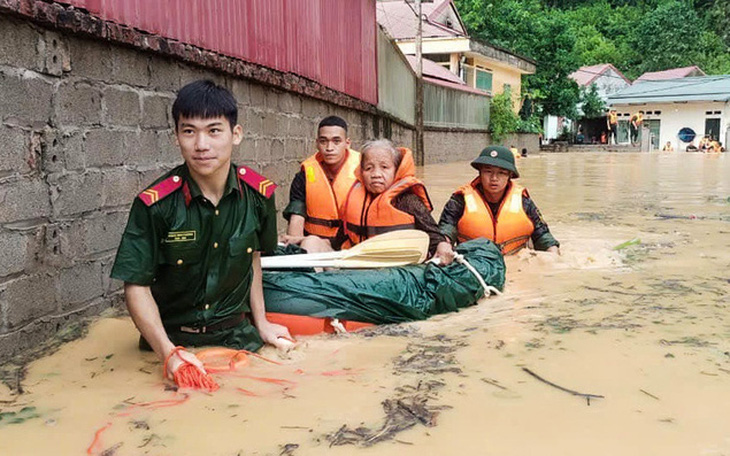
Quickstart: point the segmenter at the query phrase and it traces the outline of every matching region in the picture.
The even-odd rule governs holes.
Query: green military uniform
[[[163,324],[172,342],[177,345],[219,345],[256,351],[263,343],[255,327],[242,315],[250,310],[249,302],[252,279],[252,258],[255,251],[273,252],[277,245],[276,211],[273,195],[275,185],[246,167],[231,167],[222,198],[216,207],[206,199],[190,175],[186,165],[180,165],[135,198],[110,276],[128,283],[151,287],[152,294],[159,308]]]

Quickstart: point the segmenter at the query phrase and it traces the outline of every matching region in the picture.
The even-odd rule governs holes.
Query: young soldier
[[[285,240],[292,243],[299,243],[304,236],[313,235],[326,239],[333,239],[341,225],[340,210],[355,179],[355,170],[360,166],[360,153],[349,148],[351,143],[347,133],[347,123],[341,117],[329,116],[322,120],[318,127],[316,142],[317,152],[302,162],[301,169],[294,177],[290,191],[290,201],[283,214],[289,223]]]
[[[264,342],[277,345],[279,337],[290,337],[287,328],[266,321],[259,253],[275,250],[277,240],[274,184],[247,167],[231,164],[232,149],[242,141],[242,127],[238,125],[236,101],[229,91],[209,81],[196,81],[180,89],[172,108],[176,142],[180,149],[184,163],[161,177],[134,200],[127,225],[120,244],[111,276],[124,282],[125,298],[130,315],[141,334],[140,348],[153,350],[162,361],[170,357],[165,375],[170,376],[186,361],[204,370],[202,363],[190,352],[180,351],[170,356],[176,345],[220,345],[256,351]],[[250,312],[253,325],[246,316]]]

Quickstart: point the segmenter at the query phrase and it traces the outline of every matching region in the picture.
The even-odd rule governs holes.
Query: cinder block
[[[236,99],[239,105],[250,105],[251,101],[250,94],[250,83],[245,80],[232,78],[229,83],[229,86],[232,93]]]
[[[37,51],[37,44],[41,35],[27,24],[12,19],[8,16],[0,16],[0,64],[3,64],[20,68],[37,69],[38,58]]]
[[[99,216],[86,218],[84,222],[85,231],[84,236],[85,255],[96,255],[116,249],[118,246],[127,221],[128,213],[123,211],[103,214]],[[127,202],[130,206],[135,195],[132,195]]]
[[[286,113],[299,114],[302,110],[302,106],[301,97],[290,93],[283,93],[280,98],[279,105],[279,110]]]
[[[15,181],[0,184],[0,217],[0,223],[6,223],[24,220],[30,220],[49,216],[51,211],[49,194],[49,190],[45,182],[38,177],[24,178]]]
[[[279,162],[283,160],[285,156],[285,143],[283,139],[274,139],[272,142],[271,147],[270,160],[273,162]]]
[[[144,130],[139,133],[129,133],[125,134],[125,144],[130,162],[134,163],[138,166],[146,166],[159,165],[159,143],[160,139],[157,131],[149,130]]]
[[[3,147],[0,147],[0,176],[11,174],[15,172],[24,173],[29,172],[30,168],[28,163],[29,147],[29,132],[23,130],[19,128],[14,128],[0,125],[0,143]]]
[[[49,74],[55,76],[61,76],[64,72],[68,72],[71,70],[69,45],[67,40],[63,38],[60,34],[46,30],[38,41],[39,67],[43,73]]]
[[[63,131],[47,127],[42,132],[44,146],[42,149],[42,158],[43,168],[46,173],[56,173],[64,170],[77,170],[85,168],[86,164],[85,155],[83,147],[84,141],[83,132],[78,130],[68,131],[70,130]]]
[[[51,114],[51,103],[53,95],[53,89],[52,85],[39,77],[30,76],[26,73],[22,76],[18,73],[14,73],[9,70],[0,70],[0,117],[7,122],[37,127],[41,127],[49,122]]]
[[[169,128],[168,112],[171,108],[173,100],[167,97],[156,95],[145,95],[142,99],[143,107],[142,126],[146,128]]]
[[[181,84],[181,75],[182,69],[178,64],[170,60],[162,58],[152,57],[150,64],[150,78],[149,87],[150,89],[173,92],[177,92],[187,81]]]
[[[149,66],[150,58],[149,54],[126,48],[117,47],[114,52],[113,59],[113,66],[112,81],[116,83],[122,83],[140,87],[148,87],[150,79],[150,70]]]
[[[101,205],[104,207],[111,207],[129,204],[138,192],[139,186],[139,177],[137,172],[126,168],[121,167],[113,169],[102,171],[102,201]]]
[[[47,274],[34,274],[36,275],[25,276],[8,282],[2,286],[3,290],[0,295],[0,300],[5,301],[6,319],[9,329],[14,329],[37,318],[55,313],[57,309],[56,302],[56,286],[54,278]]]
[[[6,276],[20,272],[24,270],[28,258],[32,237],[26,234],[11,232],[4,232],[0,234],[0,277]]]
[[[52,190],[54,194],[52,201],[54,214],[61,216],[66,216],[75,215],[99,209],[101,205],[102,189],[101,172],[88,172],[83,174],[70,174],[62,176],[52,186]]]
[[[260,164],[266,164],[271,163],[271,158],[272,140],[268,138],[256,139],[255,146],[256,151],[255,158],[256,162]]]
[[[132,126],[136,126],[140,123],[141,109],[140,97],[138,92],[129,89],[116,87],[107,87],[104,91],[104,123],[107,125]]]
[[[101,275],[101,263],[97,262],[82,263],[61,271],[59,275],[59,290],[57,300],[63,312],[77,308],[76,304],[83,303],[95,298],[103,296],[104,292]]]
[[[85,163],[86,167],[119,166],[129,162],[129,151],[126,147],[124,141],[128,133],[104,128],[97,128],[86,132],[83,145],[83,152],[85,156]]]
[[[245,123],[242,124],[245,136],[252,137],[259,137],[263,135],[263,121],[264,115],[261,111],[249,108],[246,111],[245,117],[246,119]]]
[[[102,104],[100,91],[95,87],[83,82],[61,82],[55,95],[55,111],[54,116],[57,125],[63,126],[84,125],[100,125],[102,118]]]
[[[270,138],[275,138],[281,136],[280,128],[282,127],[280,120],[283,118],[274,112],[266,112],[263,117],[263,136]],[[286,128],[285,123],[283,127]]]
[[[81,78],[100,80],[109,80],[113,70],[113,56],[115,55],[110,45],[104,42],[100,41],[73,38],[69,43],[72,75]]]
[[[173,130],[163,130],[155,132],[157,138],[158,158],[159,163],[178,165],[182,161],[180,149],[175,142],[175,136]]]
[[[250,84],[250,106],[260,109],[264,109],[266,106],[266,94],[265,89],[262,85],[256,84]]]

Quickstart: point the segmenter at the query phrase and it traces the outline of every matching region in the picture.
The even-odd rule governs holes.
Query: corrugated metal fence
[[[480,129],[487,129],[489,122],[490,100],[488,96],[471,93],[427,83],[424,86],[424,124],[428,126],[469,128]]]
[[[290,72],[312,79],[326,86],[373,104],[377,104],[376,32],[375,0],[64,0],[59,2],[85,9],[102,19],[118,23],[285,72]]]

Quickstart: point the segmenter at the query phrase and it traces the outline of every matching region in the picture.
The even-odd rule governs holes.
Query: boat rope
[[[332,318],[334,319],[331,319],[330,324],[333,328],[337,334],[342,334],[347,333],[347,331],[343,324],[336,318]]]
[[[463,265],[473,274],[484,290],[484,296],[490,296],[491,294],[500,295],[502,294],[498,289],[492,286],[487,285],[485,281],[481,275],[466,259],[463,254],[455,253],[454,259],[458,262]]]

